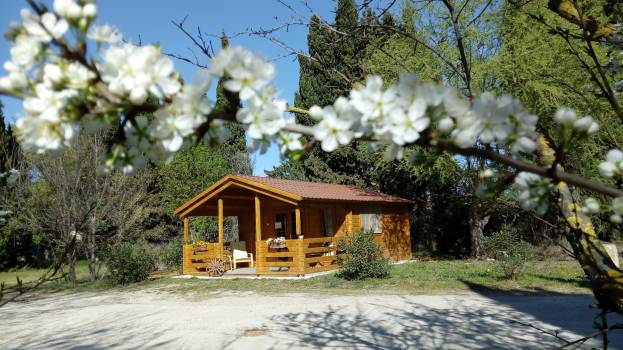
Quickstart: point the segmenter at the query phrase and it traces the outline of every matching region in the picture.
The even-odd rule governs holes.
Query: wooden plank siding
[[[317,202],[319,203],[305,204],[301,206],[303,214],[303,234],[305,238],[316,238],[323,237],[323,209],[328,208],[332,210],[333,216],[333,231],[336,237],[340,237],[351,232],[359,232],[362,226],[361,217],[361,206],[356,204],[343,204],[327,203]],[[374,240],[384,248],[386,257],[392,260],[399,260],[410,259],[412,255],[411,248],[409,214],[409,208],[406,206],[392,206],[388,205],[384,206],[379,205],[381,217],[381,233],[374,234]]]

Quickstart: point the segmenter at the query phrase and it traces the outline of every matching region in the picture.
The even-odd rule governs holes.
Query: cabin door
[[[292,211],[288,211],[280,212],[275,214],[275,237],[284,237],[287,239],[296,239],[296,226],[295,211],[291,210]]]

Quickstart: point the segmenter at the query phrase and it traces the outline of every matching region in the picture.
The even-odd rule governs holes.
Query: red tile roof
[[[354,186],[346,185],[309,182],[305,181],[277,179],[265,177],[242,175],[234,175],[243,178],[299,196],[304,199],[325,200],[341,200],[346,201],[369,202],[400,203],[408,204],[413,202],[406,199]]]

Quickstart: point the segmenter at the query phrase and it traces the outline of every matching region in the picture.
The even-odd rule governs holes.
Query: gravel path
[[[263,295],[252,293],[223,293],[197,299],[148,291],[136,292],[105,291],[51,296],[43,299],[8,305],[0,309],[0,349],[93,349],[114,348],[215,349],[365,348],[392,349],[531,349],[550,348],[558,344],[556,339],[529,327],[510,324],[512,320],[522,321],[549,330],[561,329],[560,337],[572,339],[592,331],[591,324],[594,311],[587,307],[595,300],[589,295],[488,296],[472,293],[445,295],[362,295],[336,296],[301,294]],[[623,349],[623,334],[612,335],[611,349]],[[622,321],[613,317],[611,322]]]

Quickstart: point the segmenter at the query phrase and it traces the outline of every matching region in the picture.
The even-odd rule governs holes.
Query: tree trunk
[[[89,246],[87,256],[89,273],[89,277],[91,282],[95,281],[97,278],[97,267],[96,265],[97,261],[95,251],[93,247]]]
[[[68,251],[67,256],[67,265],[68,271],[66,277],[66,281],[73,285],[75,285],[76,281],[76,272],[75,268],[76,262],[76,252],[75,247],[73,247]]]
[[[96,218],[94,209],[93,213],[94,213],[91,219],[91,224],[88,230],[85,243],[86,256],[88,261],[89,277],[91,282],[97,280],[97,260],[96,249],[97,251],[96,242],[96,234],[97,228],[95,222]]]
[[[469,221],[470,227],[470,257],[480,259],[484,257],[484,228],[490,219],[490,215],[484,215],[481,209],[481,204],[475,204],[470,211],[470,217]]]

